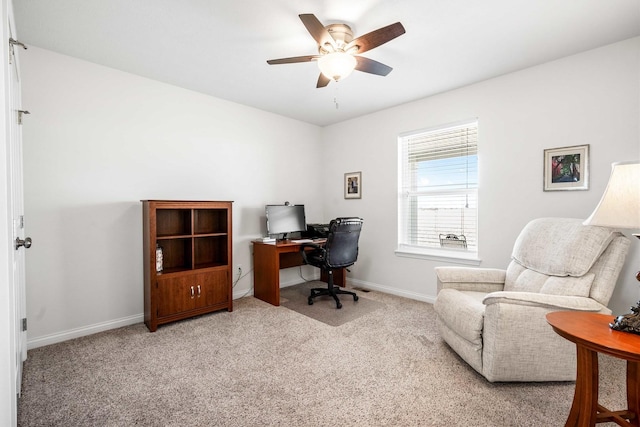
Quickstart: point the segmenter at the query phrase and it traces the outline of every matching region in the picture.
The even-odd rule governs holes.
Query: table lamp
[[[599,203],[591,215],[582,224],[622,229],[640,229],[640,161],[634,162],[625,162],[613,163],[610,178],[604,193]],[[640,334],[640,300],[637,305],[631,308],[632,313],[619,316],[610,325],[611,329]],[[640,282],[640,270],[636,275],[636,279]],[[636,237],[640,239],[640,234],[632,234]]]

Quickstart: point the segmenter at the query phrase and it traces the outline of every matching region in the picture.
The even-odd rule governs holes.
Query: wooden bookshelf
[[[175,201],[143,200],[144,295],[144,321],[151,332],[156,331],[159,325],[223,309],[232,310],[232,201]],[[162,256],[161,268],[156,264],[156,248],[161,248]]]

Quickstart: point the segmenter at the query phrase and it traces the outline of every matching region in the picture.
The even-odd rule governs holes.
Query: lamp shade
[[[583,225],[594,225],[614,228],[629,229],[640,229],[640,162],[627,162],[613,163],[610,178],[601,200],[589,218],[584,221]]]
[[[318,66],[323,75],[330,79],[334,79],[336,81],[347,77],[354,69],[357,63],[356,59],[353,55],[343,52],[334,52],[321,56],[318,60]]]

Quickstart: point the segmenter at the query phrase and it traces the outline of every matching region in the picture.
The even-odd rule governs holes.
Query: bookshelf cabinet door
[[[217,305],[225,302],[229,300],[228,282],[227,271],[223,270],[224,271],[216,271],[206,274],[199,274],[197,280],[198,286],[201,286],[200,293],[196,299],[196,308],[205,307]]]
[[[191,310],[195,307],[196,293],[197,290],[195,286],[194,276],[184,276],[170,279],[158,279],[158,317],[164,317]]]

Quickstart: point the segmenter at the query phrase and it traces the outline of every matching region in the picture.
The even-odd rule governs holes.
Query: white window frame
[[[404,149],[406,139],[424,134],[434,133],[472,126],[478,127],[478,119],[472,119],[404,133],[398,136],[398,198],[397,202],[398,212],[398,237],[397,248],[395,252],[397,256],[434,260],[469,265],[479,265],[481,261],[478,256],[479,240],[475,250],[461,250],[422,246],[408,244],[408,227],[409,216],[405,211],[408,206],[405,202],[409,195],[403,181],[406,177],[405,171],[408,166],[407,154]],[[477,188],[466,190],[443,190],[448,194],[459,193],[473,190],[477,201],[479,184]],[[475,234],[477,241],[479,228],[477,218]],[[429,190],[428,194],[435,194],[436,190]]]

